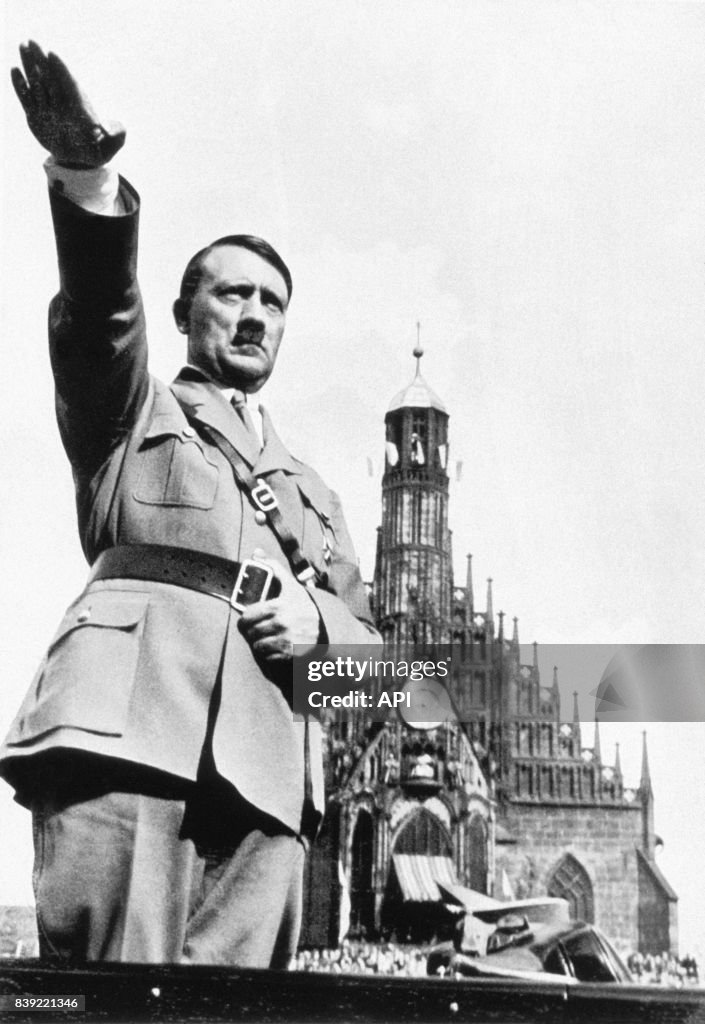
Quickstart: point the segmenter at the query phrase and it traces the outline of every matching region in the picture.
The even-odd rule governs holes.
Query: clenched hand
[[[246,608],[241,617],[239,627],[257,656],[269,662],[291,661],[295,644],[313,647],[318,643],[321,623],[319,612],[307,588],[301,585],[275,560],[264,557],[262,552],[256,551],[254,557],[271,567],[280,585],[280,591],[276,597],[261,601]]]

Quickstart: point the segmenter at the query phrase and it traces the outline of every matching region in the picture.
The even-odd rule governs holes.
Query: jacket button
[[[259,525],[265,525],[267,521],[267,517],[266,513],[261,510],[256,510],[254,514],[255,522]]]
[[[77,618],[77,623],[83,623],[87,622],[90,618],[91,614],[91,609],[88,607],[83,609],[78,613]]]
[[[196,436],[196,433],[194,429],[190,427],[185,427],[182,431],[183,436],[188,438],[192,438]]]

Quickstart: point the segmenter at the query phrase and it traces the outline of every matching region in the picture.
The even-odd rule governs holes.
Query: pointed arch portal
[[[403,825],[394,845],[394,854],[413,854],[431,856],[452,857],[452,846],[449,835],[439,820],[426,809],[422,809],[412,815],[410,819]]]

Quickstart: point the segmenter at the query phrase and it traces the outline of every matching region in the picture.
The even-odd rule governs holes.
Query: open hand
[[[241,617],[239,627],[257,656],[269,662],[292,661],[294,645],[305,645],[313,647],[319,642],[320,618],[318,610],[307,588],[301,585],[286,569],[273,559],[264,557],[257,550],[254,557],[272,567],[281,589],[276,597],[261,601],[246,608]]]
[[[125,130],[119,123],[101,123],[89,100],[82,91],[61,59],[54,53],[45,54],[36,42],[31,41],[26,45],[20,45],[20,55],[24,73],[17,67],[12,68],[11,77],[15,90],[25,112],[30,129],[39,143],[52,154],[57,162],[65,166],[81,168],[95,168],[107,163],[124,144]]]

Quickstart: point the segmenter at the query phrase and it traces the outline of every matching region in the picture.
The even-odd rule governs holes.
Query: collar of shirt
[[[262,392],[258,392],[256,397],[240,391],[231,387],[226,387],[208,375],[203,369],[192,364],[186,364],[190,370],[195,371],[206,380],[218,387],[226,401],[232,402],[233,397],[244,400],[254,427],[262,446],[264,445],[263,424],[263,419],[260,399]]]

